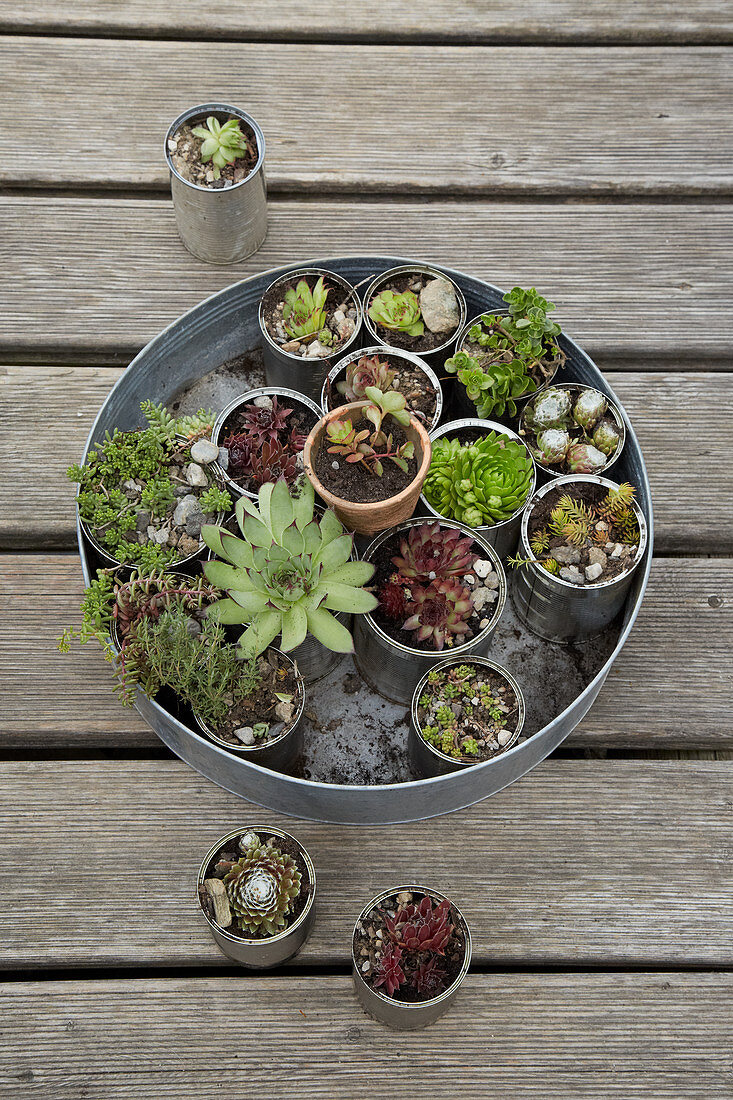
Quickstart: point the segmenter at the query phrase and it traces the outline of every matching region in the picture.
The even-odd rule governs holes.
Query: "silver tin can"
[[[531,631],[547,641],[561,643],[576,642],[599,633],[612,622],[622,609],[637,569],[644,557],[648,536],[647,522],[639,506],[634,502],[633,506],[639,526],[639,548],[631,568],[624,574],[599,584],[579,586],[549,573],[536,563],[515,569],[511,587],[512,602],[520,620]],[[529,503],[522,519],[518,555],[525,558],[534,558],[529,543],[528,527],[533,508],[548,493],[561,487],[582,484],[599,485],[608,490],[619,488],[616,483],[597,475],[577,475],[560,476],[541,487]]]
[[[516,433],[499,422],[474,418],[466,418],[447,423],[430,434],[433,442],[440,437],[453,435],[465,431],[479,438],[488,431],[493,431],[521,444],[533,462],[532,480],[526,500],[532,499],[536,484],[536,472],[531,453],[523,439]],[[490,526],[480,526],[475,529],[496,551],[502,559],[515,551],[519,537],[521,518],[526,506],[526,502],[506,520]],[[448,522],[453,522],[448,517],[444,517],[433,508],[424,493],[420,496],[420,507],[425,513]]]
[[[290,834],[266,825],[252,824],[229,833],[219,839],[212,847],[202,861],[197,882],[197,897],[200,909],[217,944],[224,954],[246,968],[265,969],[279,965],[296,955],[303,947],[311,933],[315,915],[316,873],[308,852],[298,840]],[[250,831],[264,837],[287,839],[295,844],[306,866],[309,880],[308,897],[303,910],[292,924],[276,935],[259,939],[250,939],[235,935],[215,923],[204,910],[200,900],[199,889],[203,887],[209,865],[218,852],[230,841],[236,841],[243,835]]]
[[[446,651],[431,652],[397,642],[380,628],[369,613],[355,616],[354,629],[355,662],[362,677],[378,693],[395,702],[409,705],[415,686],[424,674],[446,659]],[[470,537],[479,545],[482,556],[491,561],[499,580],[496,600],[487,626],[472,638],[462,644],[451,647],[450,656],[460,656],[476,653],[483,655],[489,650],[493,635],[505,605],[507,588],[505,573],[497,553],[480,534],[457,522],[440,520],[448,527]],[[371,542],[363,556],[365,560],[371,560],[384,541],[415,526],[420,526],[428,522],[423,518],[413,518],[380,534]]]
[[[478,761],[472,762],[453,759],[425,740],[420,731],[418,716],[419,699],[427,684],[428,673],[418,682],[413,695],[410,716],[410,726],[408,732],[408,755],[411,767],[422,778],[443,775],[475,766]],[[522,691],[516,680],[505,668],[486,658],[474,655],[463,658],[451,658],[434,667],[436,671],[446,670],[456,664],[478,665],[491,669],[504,679],[515,695],[518,711],[516,726],[511,739],[492,759],[511,748],[516,742],[521,734],[525,719],[525,704]]]
[[[626,425],[620,410],[612,399],[601,390],[597,390],[603,395],[607,402],[607,413],[613,421],[619,432],[619,443],[615,452],[597,473],[604,474],[612,467],[621,456],[626,440]],[[553,383],[552,388],[568,391],[571,395],[573,401],[577,399],[581,392],[597,388],[575,383],[562,383]],[[537,457],[533,456],[537,468],[545,474],[553,478],[564,476],[563,472],[554,467],[543,464]],[[526,442],[527,429],[525,424],[528,401],[522,408],[519,425],[519,434]],[[533,394],[530,399],[537,395]]]
[[[169,127],[164,144],[164,150],[170,173],[171,191],[178,232],[185,247],[197,258],[213,264],[228,264],[243,260],[258,250],[266,238],[267,222],[264,134],[256,121],[241,109],[219,102],[211,102],[192,107],[178,116]],[[241,182],[225,188],[206,188],[186,180],[174,168],[168,145],[182,124],[203,121],[210,115],[236,117],[247,124],[254,132],[257,144],[258,159],[250,174]]]
[[[468,396],[465,388],[456,376],[452,376],[455,380],[453,395],[453,403],[458,413],[462,416],[472,418],[477,416],[477,406]],[[566,359],[565,353],[559,348],[559,356],[556,361],[554,369],[549,378],[540,386],[530,393],[514,399],[517,410],[517,415],[513,417],[506,414],[501,418],[505,420],[516,420],[525,404],[552,383],[557,371]],[[455,343],[454,353],[460,352],[471,328],[480,322],[485,314],[493,312],[500,312],[499,307],[494,311],[488,309],[477,315],[465,324],[459,333]]]
[[[290,726],[265,744],[246,746],[244,744],[234,745],[217,735],[194,710],[194,718],[203,732],[217,745],[238,756],[244,756],[248,759],[261,765],[279,771],[288,771],[303,750],[303,731],[302,722],[305,706],[306,696],[303,678],[290,655],[269,646],[267,652],[273,651],[283,663],[290,666],[295,673],[298,686],[299,701],[296,713]]]
[[[366,356],[382,355],[393,360],[401,360],[419,368],[426,376],[436,395],[436,407],[430,422],[423,425],[430,434],[440,422],[443,410],[443,396],[440,381],[428,363],[416,355],[380,344],[353,351],[341,359],[328,373],[324,381],[320,396],[320,402],[323,416],[332,410],[329,404],[329,395],[339,376],[352,362]]]
[[[421,1002],[400,1001],[397,997],[390,997],[369,986],[362,976],[354,951],[354,942],[361,923],[367,920],[374,908],[393,895],[406,891],[430,896],[434,902],[451,901],[436,890],[420,885],[400,885],[379,894],[363,909],[355,925],[352,937],[352,975],[356,997],[368,1015],[397,1030],[417,1030],[432,1024],[448,1010],[456,997],[470,966],[472,953],[472,943],[470,931],[463,915],[456,905],[451,902],[454,917],[462,932],[464,939],[464,957],[461,969],[451,985],[438,996]]]
[[[464,327],[467,311],[465,296],[459,286],[447,272],[428,264],[420,263],[411,263],[391,268],[378,275],[370,282],[364,297],[364,324],[376,344],[390,347],[390,350],[403,351],[399,348],[392,348],[379,333],[375,324],[368,315],[369,304],[373,296],[379,292],[383,284],[397,277],[412,273],[440,278],[451,284],[454,290],[459,308],[459,323],[456,331],[460,333]],[[442,343],[429,351],[423,351],[419,353],[420,358],[429,362],[442,364],[448,351],[454,343],[456,337],[455,332]]]
[[[259,387],[248,391],[232,400],[217,416],[212,433],[212,443],[220,448],[220,437],[227,419],[234,410],[243,405],[249,404],[261,397],[283,397],[288,401],[297,402],[314,415],[316,423],[321,417],[321,411],[317,404],[301,393],[294,390],[278,387]],[[216,461],[213,465],[217,477],[231,494],[238,496],[245,496],[253,500],[257,500],[257,494],[243,488],[233,481],[228,472]]]
[[[273,387],[287,387],[304,395],[316,403],[320,401],[321,390],[327,373],[331,366],[356,344],[360,334],[363,317],[362,305],[354,287],[342,276],[326,269],[294,267],[288,274],[279,276],[267,289],[260,300],[258,315],[262,344],[264,370],[267,384]],[[338,347],[331,356],[311,359],[286,351],[271,337],[264,319],[264,303],[273,288],[280,283],[289,284],[303,278],[316,280],[322,276],[341,287],[357,314],[354,331],[350,338]]]

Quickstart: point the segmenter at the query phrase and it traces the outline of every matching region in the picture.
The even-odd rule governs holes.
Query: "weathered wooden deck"
[[[0,566],[3,576],[0,688],[2,694],[0,1094],[16,1098],[340,1097],[631,1098],[678,1100],[732,1096],[733,832],[731,677],[733,670],[733,468],[727,416],[733,401],[732,8],[722,2],[532,0],[525,6],[439,0],[367,4],[178,2],[9,0],[0,7],[0,199],[2,234],[0,337]],[[197,912],[192,885],[201,855],[219,835],[247,819],[248,807],[169,756],[149,730],[110,697],[108,669],[92,647],[62,658],[53,640],[75,614],[82,588],[74,537],[73,492],[62,471],[78,456],[98,405],[131,356],[165,324],[201,298],[252,272],[302,257],[370,250],[414,255],[450,264],[501,285],[533,283],[557,303],[564,327],[594,355],[627,406],[648,461],[657,519],[657,553],[643,614],[594,708],[559,753],[511,788],[467,811],[421,824],[362,830],[268,818],[295,831],[312,853],[319,872],[318,922],[312,941],[286,971],[257,976],[233,968],[217,950]],[[428,1032],[397,1036],[365,1017],[350,992],[349,930],[358,909],[384,883],[418,876],[456,898],[475,932],[475,963],[454,1010]],[[268,141],[270,232],[263,250],[246,263],[219,270],[197,262],[178,244],[161,153],[165,125],[186,105],[219,95],[248,108],[262,124]]]

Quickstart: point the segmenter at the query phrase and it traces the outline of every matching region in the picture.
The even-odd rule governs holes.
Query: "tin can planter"
[[[401,366],[417,370],[425,379],[425,389],[431,388],[435,395],[434,408],[429,416],[415,409],[406,392],[407,411],[419,418],[430,434],[437,426],[443,413],[443,396],[440,381],[430,366],[418,356],[379,345],[375,345],[352,352],[340,360],[329,372],[324,382],[320,397],[321,409],[324,415],[349,402],[345,399],[339,402],[336,397],[341,397],[336,388],[339,382],[345,379],[347,367],[363,358],[377,357],[386,361],[399,372]],[[394,387],[405,393],[404,387]]]
[[[512,603],[521,622],[531,631],[547,641],[561,643],[577,642],[598,634],[610,624],[622,610],[636,572],[644,557],[648,538],[648,527],[643,513],[634,500],[632,504],[640,539],[634,558],[621,574],[604,581],[580,585],[557,575],[552,575],[537,561],[530,545],[529,527],[533,513],[549,494],[567,492],[574,487],[587,485],[601,487],[607,491],[619,489],[617,484],[601,476],[576,474],[560,477],[541,487],[529,503],[522,518],[518,555],[520,559],[530,559],[529,563],[515,569],[511,587]]]
[[[199,905],[217,944],[227,956],[246,968],[263,969],[280,965],[298,953],[309,938],[315,917],[316,872],[307,851],[292,834],[265,825],[253,824],[225,835],[209,850],[200,867],[197,886]],[[286,882],[292,882],[294,869],[300,877],[300,892],[293,897],[291,888],[289,903],[284,915],[284,927],[269,934],[263,916],[273,913],[273,899],[282,898]],[[228,871],[222,865],[216,870],[218,860],[223,864],[247,864],[235,870],[236,882],[225,882]],[[244,924],[241,913],[258,928],[258,934]]]
[[[327,270],[316,268],[296,269],[274,281],[266,290],[259,304],[258,317],[261,335],[265,376],[268,386],[289,388],[309,398],[314,402],[319,402],[323,383],[330,367],[356,344],[362,325],[362,306],[354,287],[343,277]],[[329,351],[315,356],[306,354],[320,341],[301,342],[288,339],[288,333],[282,327],[282,334],[271,332],[268,317],[284,298],[286,291],[304,278],[312,287],[322,276],[325,286],[331,288],[330,296],[336,311],[343,313],[343,319],[334,319],[335,329],[333,335],[339,339]],[[290,345],[299,343],[298,351]],[[334,314],[329,304],[328,314]]]
[[[563,350],[557,345],[554,358],[546,370],[536,371],[536,388],[526,394],[513,399],[517,410],[516,415],[490,413],[501,420],[515,423],[523,408],[529,400],[550,385],[557,372],[567,359]],[[455,343],[455,353],[466,352],[480,359],[482,351],[479,345],[472,345],[469,336],[470,330],[476,325],[481,325],[484,316],[490,315],[490,311],[484,311],[466,323],[460,332]],[[453,403],[458,416],[473,418],[480,414],[476,404],[469,396],[464,386],[456,376],[453,394]],[[500,314],[500,310],[495,311]]]
[[[417,263],[398,266],[383,272],[370,282],[364,298],[364,323],[375,344],[381,344],[395,350],[412,352],[429,363],[441,365],[454,344],[457,332],[461,331],[465,322],[467,310],[465,298],[458,284],[445,272],[431,265]],[[425,284],[425,275],[430,282],[441,280],[449,284],[455,297],[455,325],[441,333],[435,333],[425,324],[426,332],[419,336],[412,337],[379,324],[368,315],[373,298],[392,284],[401,287],[401,293],[418,283]],[[424,299],[421,291],[411,291],[421,298],[421,318]]]
[[[295,676],[297,687],[297,701],[294,715],[288,723],[279,722],[281,729],[260,742],[255,741],[249,746],[233,737],[229,739],[210,728],[194,710],[194,717],[199,726],[209,739],[226,750],[265,767],[280,771],[288,771],[302,751],[303,745],[302,719],[306,700],[304,681],[295,663],[290,656],[273,647],[268,647],[265,652],[268,656],[273,655],[279,664],[289,669]]]
[[[449,656],[459,658],[472,654],[484,655],[489,650],[495,630],[505,606],[507,589],[505,573],[497,553],[481,535],[461,524],[440,520],[441,526],[453,530],[471,538],[480,558],[491,563],[491,572],[496,578],[496,596],[490,609],[486,606],[479,613],[479,621],[489,621],[464,643],[452,645],[449,650],[429,650],[395,640],[375,619],[372,613],[355,616],[354,623],[355,662],[362,677],[375,691],[394,702],[409,705],[416,685],[421,678]],[[429,522],[423,518],[414,518],[380,534],[368,547],[362,558],[373,562],[385,542]]]
[[[452,657],[438,665],[420,680],[413,694],[408,735],[408,754],[411,766],[416,773],[423,778],[448,774],[493,759],[509,749],[516,743],[521,734],[525,718],[525,704],[521,688],[513,676],[503,667],[485,658],[473,655],[464,658]],[[429,687],[429,678],[433,673],[446,674],[457,666],[467,666],[482,670],[490,670],[498,680],[503,681],[504,697],[496,696],[505,705],[510,705],[509,713],[514,715],[513,720],[500,719],[505,727],[497,732],[497,749],[491,754],[476,755],[475,759],[454,757],[443,751],[423,735],[424,723],[421,701]],[[514,701],[506,699],[507,687]]]
[[[384,499],[366,503],[358,503],[335,495],[324,485],[315,469],[317,460],[322,448],[327,424],[345,415],[352,419],[371,404],[368,400],[340,407],[326,414],[311,431],[304,448],[304,461],[305,471],[315,491],[330,509],[334,510],[345,527],[358,534],[370,536],[398,524],[413,514],[430,464],[431,450],[430,438],[426,430],[414,416],[410,416],[410,423],[403,429],[405,437],[414,443],[417,471],[411,482],[395,495]],[[375,476],[366,472],[365,477]]]
[[[605,458],[605,462],[592,469],[586,468],[582,472],[604,474],[615,464],[623,450],[626,438],[626,425],[620,410],[613,400],[593,387],[575,383],[559,383],[545,389],[531,398],[522,409],[519,426],[519,434],[526,443],[539,469],[548,476],[556,478],[572,472],[568,467],[568,462],[572,457],[578,463],[582,457],[576,449],[590,441],[596,450],[601,445],[599,460]],[[579,400],[597,401],[596,408],[603,410],[596,415],[581,408],[577,415],[586,421],[583,426],[574,419],[575,408]],[[545,406],[550,424],[546,428],[534,421],[534,407],[539,400]],[[554,458],[552,463],[544,459],[540,443],[544,443],[548,457]],[[615,434],[617,438],[616,448],[609,452],[608,448]]]
[[[472,944],[469,928],[460,910],[437,890],[418,885],[396,886],[379,894],[361,911],[352,936],[352,972],[355,994],[367,1014],[396,1030],[417,1030],[434,1023],[450,1008],[470,967]],[[400,921],[426,897],[434,910],[442,905],[448,908],[447,920],[452,928],[448,940],[441,949],[445,954],[407,950],[404,936],[411,937],[411,930]],[[389,938],[387,919],[398,922],[396,932],[399,942],[394,944]],[[440,922],[427,913],[424,919],[431,920],[431,932]],[[383,960],[388,951],[393,957],[391,965],[384,967]],[[381,938],[371,937],[376,925],[380,925]],[[432,942],[442,937],[439,930]],[[431,988],[437,991],[430,995]]]
[[[197,258],[213,264],[228,264],[243,260],[258,250],[264,241],[267,230],[265,163],[265,138],[256,120],[240,109],[220,102],[211,102],[192,107],[180,114],[169,127],[164,144],[164,150],[170,174],[171,190],[177,227],[182,243]],[[222,122],[234,117],[244,123],[254,135],[257,148],[257,159],[246,178],[229,186],[215,187],[202,186],[185,179],[175,166],[172,155],[177,135],[182,126],[203,123],[210,115]]]
[[[259,387],[248,391],[233,400],[218,414],[212,433],[212,443],[221,450],[223,440],[227,434],[227,422],[232,419],[234,413],[243,406],[254,403],[263,398],[277,398],[279,404],[292,404],[306,417],[308,430],[320,419],[321,413],[317,405],[308,398],[293,390],[280,387]],[[228,461],[225,468],[220,458],[215,467],[218,478],[230,492],[236,496],[245,496],[253,500],[257,499],[257,492],[242,486],[232,476]]]
[[[472,442],[483,437],[490,431],[504,436],[523,447],[529,459],[533,463],[531,481],[525,501],[504,521],[488,526],[481,525],[474,529],[493,547],[501,558],[513,553],[518,543],[521,518],[528,500],[532,497],[536,484],[536,473],[531,453],[524,440],[516,433],[497,421],[483,420],[474,417],[452,421],[442,426],[430,434],[433,443],[440,438],[457,436],[462,442]],[[442,515],[432,506],[423,491],[420,498],[420,510],[447,522],[453,522],[450,518]]]

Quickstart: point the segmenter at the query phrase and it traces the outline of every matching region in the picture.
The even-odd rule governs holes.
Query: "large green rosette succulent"
[[[491,431],[475,442],[462,444],[458,438],[441,437],[433,443],[431,465],[422,491],[430,504],[440,515],[472,527],[491,526],[509,519],[526,501],[532,487],[533,463],[523,445],[501,434]]]

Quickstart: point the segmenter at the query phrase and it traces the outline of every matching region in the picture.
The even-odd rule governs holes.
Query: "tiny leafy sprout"
[[[408,290],[403,293],[398,293],[391,290],[383,290],[372,298],[368,311],[369,317],[376,323],[389,330],[400,331],[410,336],[418,336],[423,334],[424,328],[418,297],[414,292]]]
[[[202,164],[212,162],[215,180],[220,178],[221,170],[238,158],[246,155],[247,151],[246,139],[241,130],[239,120],[231,119],[222,124],[213,116],[208,116],[205,125],[198,125],[192,128],[193,134],[202,140],[201,153]]]
[[[409,425],[410,419],[404,395],[396,391],[391,391],[385,394],[375,387],[367,387],[366,394],[370,402],[363,410],[363,415],[373,426],[373,430],[355,428],[352,420],[347,417],[343,419],[337,417],[326,423],[326,434],[329,444],[328,453],[345,456],[346,463],[361,463],[365,469],[379,478],[384,473],[383,460],[390,460],[407,474],[408,460],[414,458],[414,443],[410,440],[396,447],[391,433],[387,434],[382,430],[385,419],[390,416],[402,425]]]
[[[429,708],[431,704],[431,697],[428,693],[423,693],[420,697],[419,702],[419,706],[425,709]]]
[[[461,749],[464,754],[473,756],[478,755],[479,749],[478,745],[475,739],[471,737],[468,737],[463,740],[461,744]]]
[[[317,337],[321,343],[331,344],[335,338],[326,327],[326,305],[330,288],[325,287],[323,275],[317,281],[312,290],[307,280],[301,279],[295,288],[290,288],[286,291],[283,313],[283,322],[285,330],[293,339],[297,339],[304,343],[309,343]]]

